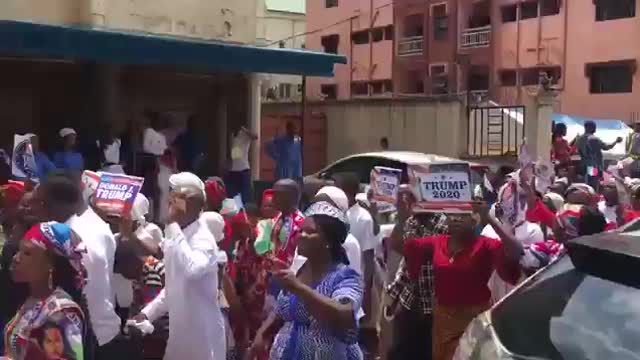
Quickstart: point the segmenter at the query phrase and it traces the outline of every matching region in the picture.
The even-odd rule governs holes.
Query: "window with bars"
[[[523,20],[534,18],[538,17],[538,1],[527,1],[529,2],[524,2],[520,4],[520,19]]]
[[[448,93],[448,81],[447,66],[444,64],[432,64],[429,68],[430,78],[431,76],[432,94],[436,95]]]
[[[321,38],[321,43],[324,49],[325,54],[326,53],[331,53],[336,54],[338,53],[339,39],[339,35],[335,34],[331,35],[325,36]]]
[[[369,31],[365,30],[363,31],[353,32],[351,36],[353,44],[365,44],[369,43]]]
[[[326,100],[333,100],[337,99],[338,92],[337,85],[333,84],[324,84],[326,85],[321,85],[321,93]]]
[[[540,0],[540,8],[541,6],[540,12],[541,16],[549,16],[556,15],[560,13],[560,0]]]
[[[513,4],[513,5],[502,6],[501,9],[502,20],[504,23],[509,22],[513,22],[517,21],[517,4]]]
[[[325,6],[326,8],[337,7],[338,5],[338,0],[325,0]]]
[[[633,86],[633,70],[631,64],[595,64],[589,66],[590,70],[590,92],[595,94],[612,93],[631,93]]]
[[[500,86],[510,87],[512,86],[516,86],[517,84],[517,74],[516,70],[510,69],[505,69],[499,71]]]
[[[352,82],[351,85],[351,90],[352,96],[366,96],[369,94],[368,89],[368,84],[365,82]]]
[[[404,18],[404,22],[404,26],[403,24],[404,29],[403,33],[404,37],[410,37],[423,36],[424,32],[424,19],[423,15],[419,14],[410,15]]]
[[[282,99],[287,99],[291,98],[291,93],[292,85],[287,83],[282,83],[278,85],[279,91],[279,98]]]
[[[434,40],[446,40],[448,36],[448,23],[447,4],[439,4],[432,7],[432,16],[434,36]]]
[[[636,0],[594,0],[596,13],[596,21],[604,21],[635,17],[636,13]]]

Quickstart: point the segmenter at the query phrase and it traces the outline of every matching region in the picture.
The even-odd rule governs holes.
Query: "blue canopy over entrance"
[[[346,64],[346,57],[338,55],[301,50],[259,47],[222,42],[144,33],[118,31],[101,28],[49,25],[17,21],[3,20],[0,24],[0,53],[8,55],[30,56],[134,65],[169,65],[182,66],[199,70],[208,70],[306,75],[313,76],[333,76],[333,64]]]

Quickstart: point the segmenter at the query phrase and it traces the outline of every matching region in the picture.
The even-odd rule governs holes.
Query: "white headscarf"
[[[334,186],[325,186],[317,192],[316,196],[321,195],[325,195],[329,197],[339,209],[346,212],[349,208],[349,203],[348,198],[345,192],[339,188]]]
[[[146,215],[148,214],[150,205],[149,201],[145,195],[141,193],[138,193],[135,198],[131,210],[131,214],[132,220],[136,221],[142,225],[146,224]]]

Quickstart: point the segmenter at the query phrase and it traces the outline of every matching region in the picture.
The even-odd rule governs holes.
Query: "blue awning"
[[[346,64],[346,57],[338,55],[291,49],[267,48],[226,43],[219,41],[208,41],[186,38],[145,33],[125,32],[106,29],[37,24],[26,22],[3,20],[0,24],[0,53],[7,55],[32,56],[133,65],[173,65],[205,70],[305,75],[314,76],[333,76],[333,64]]]

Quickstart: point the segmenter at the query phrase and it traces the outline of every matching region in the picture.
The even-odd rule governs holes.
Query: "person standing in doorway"
[[[585,177],[585,182],[598,192],[600,180],[602,179],[604,168],[604,164],[602,151],[610,150],[617,144],[624,140],[619,136],[614,143],[608,144],[605,143],[595,135],[596,129],[596,124],[592,121],[588,121],[584,123],[585,134],[579,137],[576,142],[579,154],[582,162],[581,166]]]
[[[234,132],[231,145],[231,163],[228,175],[227,183],[230,191],[228,195],[232,197],[241,193],[243,203],[248,203],[251,199],[251,174],[249,160],[249,152],[252,142],[258,139],[257,135],[249,130],[244,126],[242,126]]]
[[[59,131],[59,135],[63,142],[63,146],[62,151],[59,151],[54,154],[54,164],[60,169],[80,171],[84,170],[84,160],[82,154],[76,150],[77,140],[77,134],[75,130],[71,128],[64,128]]]
[[[286,125],[286,134],[275,138],[266,145],[267,154],[271,157],[276,164],[276,172],[275,176],[276,180],[281,179],[288,178],[297,180],[302,178],[302,141],[297,132],[296,125],[289,121]]]
[[[121,162],[121,146],[122,142],[120,138],[116,136],[113,126],[109,124],[104,126],[100,139],[96,141],[96,147],[100,150],[101,164],[103,171],[113,173],[125,173]]]
[[[137,174],[144,177],[145,179],[141,192],[149,199],[152,205],[152,218],[156,219],[159,217],[160,197],[159,179],[160,157],[163,156],[168,149],[167,140],[165,136],[161,131],[165,126],[163,119],[160,114],[154,111],[146,111],[145,115],[149,120],[149,127],[145,129],[143,136],[143,151],[140,163],[140,168]]]

